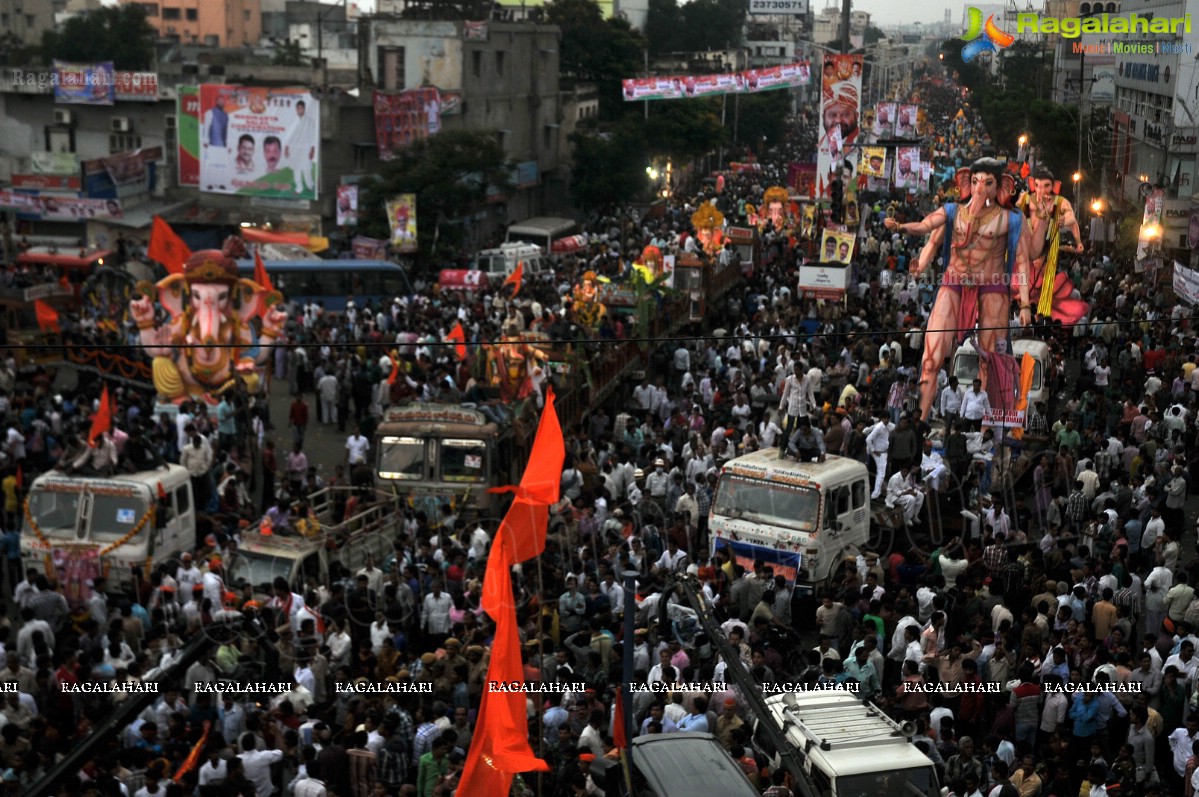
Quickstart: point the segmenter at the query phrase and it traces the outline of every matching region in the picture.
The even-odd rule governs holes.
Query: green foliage
[[[576,133],[571,136],[574,152],[571,191],[573,201],[586,212],[601,211],[620,203],[639,200],[649,186],[644,169],[648,161],[642,123],[635,114],[628,114],[612,132],[596,135]]]
[[[593,0],[557,0],[548,7],[548,21],[561,29],[560,72],[583,81],[595,83],[599,94],[601,119],[618,119],[623,109],[621,79],[640,74],[643,64],[643,51],[647,46],[645,39],[631,28],[626,19],[604,20],[599,5]]]
[[[647,15],[644,31],[651,55],[658,55],[666,53],[680,52],[690,49],[686,39],[683,16],[676,0],[649,0]]]
[[[693,0],[680,7],[676,0],[649,0],[645,33],[651,55],[680,52],[716,51],[739,47],[741,40],[741,32],[746,18],[746,4],[741,0]]]
[[[137,4],[104,7],[72,17],[58,30],[48,30],[42,36],[42,50],[46,58],[79,63],[113,62],[117,70],[145,70],[154,66],[156,33],[146,20],[145,11]]]
[[[455,223],[483,207],[487,198],[488,186],[506,192],[512,188],[509,167],[494,133],[454,131],[444,132],[399,151],[394,159],[384,164],[375,180],[367,185],[359,220],[361,234],[379,238],[389,238],[390,232],[384,203],[400,194],[411,193],[416,195],[419,251],[419,263],[437,264],[443,255],[450,255],[461,238],[461,226]]]
[[[728,142],[729,132],[721,122],[721,97],[665,101],[653,104],[649,120],[644,122],[645,139],[650,143],[650,152],[654,155],[667,155],[678,161],[700,156]],[[730,97],[727,118],[731,122],[733,101]]]
[[[1116,226],[1115,239],[1113,246],[1112,256],[1118,262],[1131,263],[1135,258],[1138,245],[1138,241],[1142,218],[1139,214],[1134,213],[1123,218]]]
[[[882,30],[870,24],[865,30],[863,36],[863,44],[866,45],[873,44],[886,38],[886,36]]]
[[[738,136],[740,142],[748,145],[756,152],[764,136],[768,145],[780,143],[787,133],[787,120],[791,107],[791,93],[787,91],[769,91],[755,94],[748,94],[740,97]]]
[[[277,45],[272,58],[272,64],[279,66],[292,66],[296,67],[305,65],[308,59],[304,56],[303,51],[299,42],[290,40]]]

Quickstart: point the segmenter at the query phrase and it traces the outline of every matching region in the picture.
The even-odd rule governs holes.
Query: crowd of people
[[[1179,311],[1126,265],[1089,253],[1066,266],[1091,312],[1073,328],[1040,320],[1028,331],[1052,345],[1049,401],[1031,410],[1023,443],[980,429],[977,392],[943,375],[930,425],[917,411],[916,381],[933,283],[905,278],[922,241],[887,231],[882,222],[897,204],[926,212],[937,197],[861,197],[860,242],[845,303],[804,300],[794,276],[817,242],[786,229],[763,228],[760,259],[715,314],[725,334],[666,341],[648,351],[642,378],[566,431],[567,458],[546,552],[513,573],[526,680],[580,686],[528,699],[530,742],[552,771],[515,780],[514,794],[601,795],[592,762],[613,754],[613,689],[621,683],[711,683],[710,691],[639,692],[630,721],[637,733],[711,732],[766,797],[798,794],[750,736],[750,705],[727,671],[736,666],[757,683],[846,683],[917,729],[912,740],[935,764],[948,795],[1014,795],[1194,794],[1199,746],[1196,574],[1184,552],[1199,389],[1196,340]],[[408,400],[487,400],[475,354],[460,363],[444,340],[457,322],[471,344],[530,329],[604,357],[606,342],[636,335],[635,318],[612,316],[601,330],[583,327],[567,298],[585,272],[619,280],[642,246],[694,251],[689,218],[700,202],[715,202],[733,223],[815,148],[816,124],[804,113],[790,139],[723,182],[681,190],[655,219],[628,211],[592,222],[588,248],[558,259],[553,277],[511,292],[447,293],[428,285],[383,307],[298,308],[272,368],[273,388],[295,394],[286,418],[270,418],[264,404],[229,396],[214,408],[159,417],[140,391],[117,391],[114,429],[94,448],[84,439],[99,395],[53,391],[46,375],[22,385],[11,358],[0,370],[0,415],[5,416],[4,537],[11,606],[0,635],[0,777],[12,794],[27,792],[132,694],[81,691],[80,685],[156,683],[158,699],[53,787],[63,797],[272,797],[450,797],[463,768],[486,679],[492,621],[479,609],[490,534],[448,506],[435,517],[409,512],[390,558],[298,586],[276,577],[265,594],[224,581],[240,529],[266,515],[279,534],[314,532],[304,497],[323,485],[369,486],[373,430],[383,406]],[[722,464],[743,453],[775,448],[800,460],[854,457],[872,470],[874,498],[899,511],[900,546],[849,560],[814,607],[768,565],[709,555],[706,522]],[[128,462],[141,469],[175,461],[187,466],[198,505],[221,519],[202,545],[128,586],[112,573],[75,590],[52,572],[21,571],[22,487],[50,467],[110,474]],[[932,73],[921,89],[939,171],[977,155],[986,137],[952,81]],[[656,624],[663,587],[682,571],[696,577],[740,660],[724,661],[675,627]],[[314,422],[347,433],[345,454],[324,479],[308,449]],[[1030,457],[1030,490],[1009,490],[993,462]],[[637,571],[635,637],[624,638],[624,571]],[[977,524],[939,526],[933,506],[976,510]],[[199,635],[210,643],[181,676],[171,666]],[[265,696],[200,688],[258,683],[283,685]],[[922,683],[994,688],[927,695]],[[624,645],[633,645],[634,673],[621,671]],[[260,464],[247,455],[246,436],[258,440]],[[386,684],[395,691],[355,691],[366,684]],[[1101,687],[1074,695],[1064,685]]]

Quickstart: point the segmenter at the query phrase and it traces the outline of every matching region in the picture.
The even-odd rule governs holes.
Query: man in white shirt
[[[975,378],[970,389],[963,396],[961,402],[961,415],[971,429],[976,430],[980,428],[982,419],[990,408],[988,396],[981,388],[981,380]]]
[[[939,492],[944,488],[947,469],[940,454],[934,451],[931,439],[926,439],[924,443],[924,450],[921,462],[921,472],[923,481],[935,492]]]
[[[346,451],[345,460],[349,469],[358,466],[367,464],[367,455],[370,449],[370,443],[368,439],[362,435],[360,429],[356,428],[354,433],[347,438],[345,447]]]
[[[915,523],[924,502],[925,497],[923,492],[917,488],[911,477],[911,467],[905,463],[887,482],[886,505],[890,508],[898,508],[902,511],[905,524],[911,525]]]
[[[283,752],[279,750],[256,750],[257,741],[253,733],[243,733],[240,742],[241,752],[239,756],[242,762],[246,779],[254,784],[256,797],[272,797],[275,791],[273,780],[271,776],[271,766],[283,759]]]
[[[940,416],[947,422],[954,420],[959,416],[962,400],[962,391],[955,376],[949,378],[948,384],[941,391],[938,409]]]
[[[871,498],[876,499],[881,496],[886,477],[889,447],[889,437],[892,425],[885,419],[877,419],[875,423],[868,431],[866,437],[866,445],[867,451],[874,460],[876,468],[875,482]]]

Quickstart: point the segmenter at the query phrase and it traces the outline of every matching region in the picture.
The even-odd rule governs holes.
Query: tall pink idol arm
[[[1022,223],[1017,249],[1013,278],[1018,280],[1017,285],[1019,292],[1019,304],[1022,311],[1028,307],[1030,303],[1031,267],[1031,237],[1028,223]]]
[[[911,275],[917,277],[922,274],[935,259],[942,247],[946,228],[942,225],[933,232],[915,260],[909,268]]]

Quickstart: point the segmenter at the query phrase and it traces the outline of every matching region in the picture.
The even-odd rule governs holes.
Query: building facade
[[[121,0],[122,5],[139,5],[145,10],[148,21],[162,39],[174,39],[184,44],[199,44],[212,47],[236,47],[257,45],[262,33],[262,10],[259,0],[162,0],[153,3],[146,0]]]

